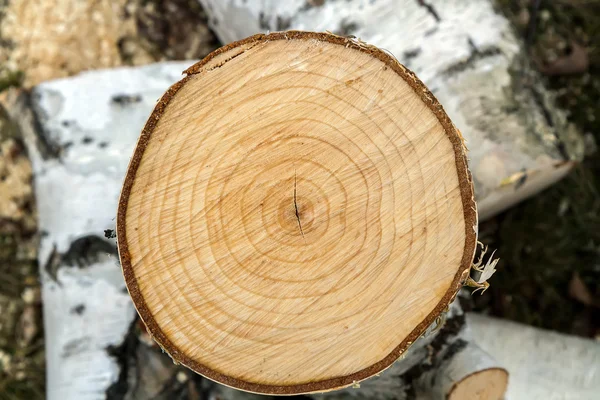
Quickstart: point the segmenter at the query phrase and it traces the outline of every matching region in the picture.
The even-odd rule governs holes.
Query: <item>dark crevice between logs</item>
[[[421,363],[413,367],[404,374],[402,378],[407,382],[406,400],[414,400],[418,398],[417,389],[415,385],[422,375],[438,367],[441,362],[450,358],[466,346],[468,342],[456,337],[464,327],[466,321],[464,313],[451,318],[446,321],[444,326],[430,344],[426,346],[429,356]]]
[[[138,321],[135,317],[130,325],[123,341],[119,346],[109,346],[105,349],[109,355],[114,358],[119,368],[119,375],[117,381],[111,384],[106,391],[106,399],[111,400],[124,400],[129,392],[133,392],[136,388],[130,388],[130,376],[138,373],[136,353],[139,345],[139,340],[136,332],[136,328]],[[140,379],[134,379],[135,385],[139,384]]]

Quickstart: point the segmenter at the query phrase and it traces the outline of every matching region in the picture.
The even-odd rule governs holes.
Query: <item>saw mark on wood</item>
[[[295,215],[297,219],[299,229],[304,240],[305,240],[305,238],[301,222],[299,210],[297,204],[297,174],[295,169],[294,178],[294,186],[293,199],[295,211]]]
[[[130,387],[129,378],[131,371],[138,371],[136,354],[139,344],[139,340],[136,331],[136,327],[138,319],[134,318],[130,325],[126,335],[121,344],[117,346],[111,345],[106,348],[107,353],[115,360],[119,367],[119,372],[118,379],[107,388],[106,393],[106,399],[122,400],[126,398],[129,391],[133,392]]]
[[[235,54],[221,62],[207,68],[203,70],[204,71],[206,72],[214,70],[221,67],[226,64],[226,63],[243,54],[260,44],[258,42],[248,47],[243,49],[239,52]],[[190,74],[194,74],[202,71],[202,70],[197,71],[189,72],[187,72],[191,70],[187,70],[186,73]]]

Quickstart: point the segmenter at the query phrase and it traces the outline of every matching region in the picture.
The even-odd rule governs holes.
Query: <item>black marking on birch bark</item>
[[[108,239],[111,239],[116,238],[116,234],[115,230],[111,229],[105,229],[104,232],[104,237]]]
[[[418,57],[421,52],[421,48],[417,48],[409,50],[408,50],[403,53],[403,59],[402,61],[404,65],[410,68],[410,64],[411,64],[413,59],[417,57]]]
[[[68,358],[72,356],[80,353],[89,347],[90,338],[89,336],[85,336],[80,338],[75,339],[68,342],[63,346],[61,356],[63,358]]]
[[[500,48],[496,46],[490,46],[483,49],[477,48],[474,42],[471,38],[468,38],[468,44],[471,49],[471,53],[467,59],[452,65],[442,72],[442,74],[447,75],[452,75],[466,70],[473,67],[475,63],[479,61],[488,57],[492,57],[503,53]]]
[[[533,84],[528,84],[532,97],[532,98],[540,110],[547,124],[551,128],[555,128],[556,126],[552,113],[549,109],[546,103],[542,94]],[[551,129],[555,138],[555,145],[558,152],[564,161],[569,161],[571,158],[568,152],[564,143],[556,133],[556,129]]]
[[[118,253],[114,245],[95,235],[88,235],[77,239],[71,243],[69,249],[61,256],[61,265],[72,266],[76,266],[80,268],[84,268],[100,260],[102,256],[110,255],[111,256],[117,256]]]
[[[55,282],[59,284],[57,277],[57,272],[60,265],[60,261],[61,257],[56,248],[56,246],[54,243],[52,250],[45,263],[43,269],[51,279]]]
[[[137,318],[134,318],[130,325],[123,341],[119,346],[109,346],[105,349],[109,355],[115,359],[119,367],[119,374],[118,379],[107,388],[106,393],[106,399],[111,400],[124,400],[130,390],[130,376],[136,374],[137,368],[137,363],[136,352],[139,344],[139,340],[136,333]],[[137,385],[140,379],[135,379]]]
[[[522,171],[522,175],[518,180],[515,185],[515,191],[521,188],[525,183],[528,177],[528,176],[527,172],[525,168],[522,168],[521,173]]]
[[[84,304],[79,304],[71,309],[71,311],[70,311],[72,314],[81,315],[84,313],[86,308]]]
[[[55,243],[51,252],[43,268],[51,279],[60,285],[60,283],[57,278],[57,272],[60,267],[72,267],[85,268],[99,261],[104,257],[118,257],[116,246],[95,235],[89,235],[77,239],[71,242],[68,251],[61,255],[57,250]]]
[[[277,16],[277,20],[276,25],[278,31],[281,31],[289,29],[291,25],[291,18],[287,18],[279,16]]]
[[[447,320],[444,326],[433,340],[427,347],[428,355],[421,363],[414,366],[402,375],[407,385],[406,400],[415,400],[421,397],[419,391],[423,384],[423,379],[427,379],[429,387],[433,385],[436,374],[423,375],[439,367],[442,362],[452,357],[466,346],[467,342],[457,336],[463,328],[465,324],[465,315],[461,314]]]
[[[339,29],[334,32],[336,35],[343,36],[350,36],[360,28],[360,27],[356,22],[350,21],[347,19],[343,19],[340,24],[340,25]]]
[[[403,54],[405,61],[408,60],[410,60],[417,57],[421,52],[421,48],[417,48],[409,50],[408,50],[403,53]]]
[[[465,348],[468,344],[468,342],[460,338],[459,338],[450,344],[444,353],[443,358],[442,356],[441,361],[445,361],[450,359],[453,357]]]
[[[36,140],[36,146],[43,160],[56,159],[60,161],[61,147],[59,144],[53,141],[41,122],[43,118],[47,119],[43,110],[32,99],[33,95],[26,93],[21,94],[24,107],[31,111],[31,117],[32,128],[35,134]],[[39,98],[39,93],[35,95]]]
[[[532,97],[539,108],[543,115],[545,120],[549,127],[554,127],[555,125],[552,116],[545,103],[541,94],[534,86],[530,86]]]
[[[132,104],[141,102],[143,100],[142,99],[141,95],[137,94],[133,95],[131,94],[117,94],[119,95],[114,95],[111,99],[112,102],[121,106],[124,106]]]
[[[465,325],[465,317],[463,313],[447,320],[444,326],[429,345],[429,349],[431,357],[425,359],[422,363],[418,364],[410,369],[403,375],[408,382],[414,382],[425,373],[437,367],[440,362],[444,360],[444,355],[448,352],[443,348],[454,341],[456,337]]]
[[[417,0],[418,4],[426,9],[429,14],[437,21],[435,22],[439,22],[442,20],[441,19],[434,6],[428,3],[423,0]]]
[[[427,37],[431,36],[432,35],[437,32],[438,28],[437,26],[425,32],[424,36]]]
[[[259,27],[264,30],[270,30],[269,20],[268,16],[266,16],[264,12],[260,12],[259,15]]]

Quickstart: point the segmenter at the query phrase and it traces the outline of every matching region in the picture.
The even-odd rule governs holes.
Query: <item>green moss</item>
[[[0,67],[0,92],[1,92],[11,87],[18,87],[22,84],[24,77],[24,73],[21,71],[16,71],[4,70]]]

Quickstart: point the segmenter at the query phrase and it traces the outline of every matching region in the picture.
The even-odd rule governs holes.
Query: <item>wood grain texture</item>
[[[187,76],[169,89],[157,105],[141,135],[125,180],[118,209],[117,230],[119,250],[126,282],[137,309],[156,341],[178,362],[218,382],[248,391],[279,394],[323,391],[350,385],[387,368],[417,339],[453,299],[469,271],[475,249],[477,217],[463,139],[437,101],[416,76],[383,51],[363,43],[325,33],[285,32],[250,37],[219,49],[186,71]]]
[[[506,370],[501,368],[491,368],[475,372],[454,385],[447,397],[448,400],[461,400],[465,399],[482,400],[500,400],[504,398],[508,384],[508,374]]]

